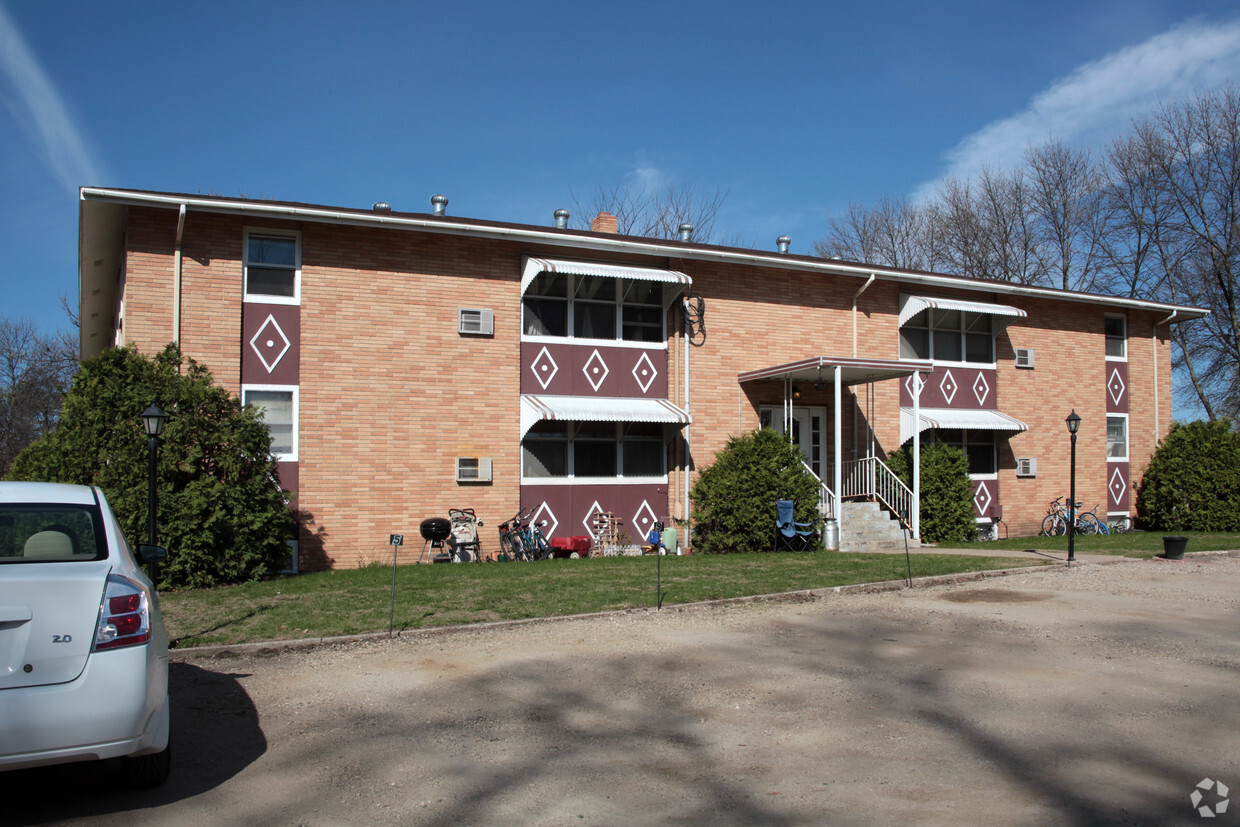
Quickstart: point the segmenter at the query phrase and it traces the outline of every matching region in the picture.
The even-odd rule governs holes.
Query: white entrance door
[[[826,409],[821,407],[806,407],[794,406],[791,419],[792,433],[792,440],[800,449],[807,463],[815,475],[823,479],[824,439]],[[760,411],[760,420],[763,426],[772,428],[782,435],[786,434],[785,409],[773,407],[763,407]]]

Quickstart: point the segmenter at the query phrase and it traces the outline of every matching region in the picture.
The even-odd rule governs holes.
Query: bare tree
[[[928,211],[903,199],[891,199],[883,197],[873,210],[856,203],[850,204],[845,216],[830,219],[826,236],[813,244],[814,254],[824,258],[837,258],[907,269],[927,270],[933,268],[937,248],[935,228]]]
[[[1028,174],[1030,205],[1036,221],[1039,254],[1043,256],[1043,270],[1063,290],[1090,291],[1104,261],[1103,249],[1108,225],[1103,198],[1103,177],[1097,164],[1087,151],[1072,149],[1061,141],[1052,140],[1027,150],[1025,157]]]
[[[31,322],[0,319],[0,476],[6,474],[14,458],[29,444],[52,430],[57,424],[64,395],[77,365],[77,336],[69,331],[48,337],[39,334]]]
[[[583,200],[573,195],[573,223],[580,228],[589,229],[591,221],[601,211],[617,216],[618,233],[650,238],[677,239],[680,224],[689,223],[694,225],[693,240],[702,243],[737,243],[737,238],[716,233],[716,221],[728,194],[726,190],[717,189],[712,192],[700,192],[695,183],[672,183],[658,188],[644,184],[622,183],[609,186],[599,185],[589,197]]]

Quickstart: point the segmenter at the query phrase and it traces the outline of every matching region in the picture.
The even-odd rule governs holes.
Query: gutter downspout
[[[876,273],[871,272],[867,280],[858,290],[854,295],[852,299],[851,309],[852,327],[852,357],[857,359],[857,301],[860,296],[876,279]]]
[[[181,339],[180,330],[181,326],[182,266],[182,244],[183,232],[187,209],[187,203],[181,202],[179,209],[173,263],[174,273],[172,320],[172,340],[179,348]]]
[[[689,494],[690,490],[690,432],[691,424],[686,424],[683,430],[684,453],[683,474],[683,505],[684,535],[680,542],[685,549],[690,549],[690,540],[692,533],[690,522]],[[684,409],[691,421],[690,402],[690,341],[689,298],[687,292],[682,301],[682,312],[684,343]]]
[[[1160,409],[1159,403],[1157,349],[1157,327],[1174,321],[1179,314],[1179,310],[1175,310],[1168,317],[1153,324],[1151,336],[1152,348],[1153,379],[1155,410],[1155,428],[1154,437],[1156,442],[1161,438]]]

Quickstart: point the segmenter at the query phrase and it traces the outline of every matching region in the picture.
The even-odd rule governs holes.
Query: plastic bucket
[[[1182,536],[1163,536],[1164,548],[1164,558],[1176,560],[1183,559],[1187,544],[1189,538]]]

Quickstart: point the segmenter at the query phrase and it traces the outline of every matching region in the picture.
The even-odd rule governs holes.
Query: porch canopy
[[[996,317],[1000,330],[1015,319],[1026,317],[1026,312],[1019,308],[993,303],[972,301],[934,296],[903,295],[900,300],[899,325],[902,327],[923,310],[933,309],[963,311]]]
[[[901,407],[901,444],[913,436],[913,422],[919,421],[918,431],[923,431],[929,428],[1021,432],[1029,430],[1029,426],[1020,420],[995,410],[985,409],[981,410],[921,408],[916,415],[912,407]]]
[[[594,276],[614,278],[624,278],[678,285],[686,287],[692,284],[692,278],[681,271],[599,262],[576,261],[527,256],[524,260],[520,293],[524,295],[538,275],[545,272],[583,276]]]
[[[665,423],[683,425],[691,424],[692,419],[689,413],[665,399],[656,398],[600,397],[587,397],[540,395],[522,395],[520,420],[523,437],[536,422],[543,420],[564,420],[583,421]]]

